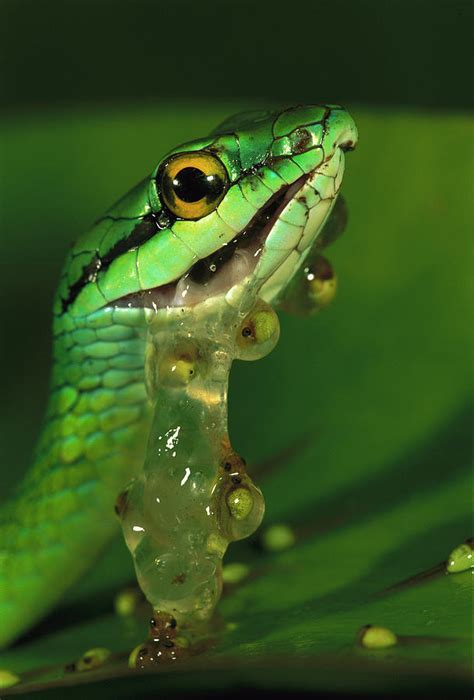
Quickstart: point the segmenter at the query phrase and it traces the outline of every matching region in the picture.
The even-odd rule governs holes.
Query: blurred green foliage
[[[218,689],[244,680],[261,686],[359,692],[407,691],[454,692],[467,688],[471,607],[470,572],[436,577],[380,596],[381,591],[440,562],[470,534],[470,268],[472,205],[464,190],[473,173],[472,122],[464,117],[353,108],[361,136],[357,152],[348,155],[344,189],[351,216],[347,233],[328,253],[340,277],[340,291],[334,306],[312,320],[282,317],[282,336],[276,350],[261,362],[236,364],[232,374],[230,427],[234,446],[254,465],[297,441],[310,443],[284,465],[261,474],[267,505],[266,525],[283,522],[296,529],[297,545],[281,553],[265,554],[246,542],[231,546],[229,560],[247,562],[253,574],[229,592],[218,608],[227,626],[211,655],[195,663],[199,672],[161,674],[155,678],[121,680],[107,690],[115,697],[164,688]],[[48,386],[50,299],[66,248],[82,229],[150,169],[169,146],[202,134],[240,105],[183,103],[123,109],[59,111],[36,117],[2,119],[4,167],[2,174],[2,322],[1,482],[4,495],[26,465],[37,430]],[[0,657],[0,666],[23,672],[33,666],[71,661],[92,645],[127,650],[143,638],[143,626],[123,622],[111,614],[113,592],[133,575],[128,555],[119,540],[69,596],[41,634]],[[399,645],[383,652],[365,652],[354,644],[357,629],[368,622],[390,627],[403,639]],[[104,697],[104,687],[98,684],[90,697]]]

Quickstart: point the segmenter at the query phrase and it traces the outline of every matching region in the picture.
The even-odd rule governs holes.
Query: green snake
[[[149,319],[161,319],[165,334],[169,309],[204,308],[203,301],[233,297],[246,280],[258,284],[259,295],[266,303],[276,304],[287,286],[296,276],[330,214],[341,186],[345,152],[355,146],[358,132],[350,115],[340,106],[297,106],[275,112],[250,112],[227,119],[207,137],[181,145],[166,155],[153,172],[102,216],[71,248],[62,272],[54,304],[53,337],[53,365],[49,400],[33,464],[14,496],[0,511],[0,646],[6,646],[48,612],[72,583],[85,573],[118,529],[114,508],[117,495],[142,467],[153,412],[146,390],[145,359]]]

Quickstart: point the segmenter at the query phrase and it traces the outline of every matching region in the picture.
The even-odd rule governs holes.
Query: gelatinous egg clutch
[[[216,304],[212,313],[200,307],[170,312],[165,321],[157,317],[150,326],[146,368],[148,391],[156,406],[144,466],[141,473],[118,498],[117,508],[127,544],[132,554],[139,584],[155,611],[170,613],[181,623],[209,619],[220,596],[222,559],[229,543],[250,536],[259,525],[264,513],[264,498],[247,473],[245,462],[231,447],[227,427],[227,391],[230,368],[234,359],[258,359],[274,348],[279,336],[278,318],[270,306],[254,299],[252,308],[245,313],[225,304]],[[170,322],[174,324],[174,333],[170,331]]]

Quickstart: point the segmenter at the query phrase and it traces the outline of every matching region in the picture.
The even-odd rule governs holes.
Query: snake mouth
[[[267,237],[285,208],[307,181],[308,175],[304,174],[291,184],[282,186],[251,219],[247,226],[230,241],[208,256],[198,261],[183,275],[167,284],[129,294],[114,301],[114,307],[137,308],[151,308],[155,310],[167,307],[193,306],[209,298],[227,293],[233,287],[251,274],[255,270]]]

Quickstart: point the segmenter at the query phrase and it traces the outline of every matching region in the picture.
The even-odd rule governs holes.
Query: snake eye
[[[225,167],[217,157],[205,152],[189,152],[173,156],[165,164],[159,176],[161,180],[161,192],[164,203],[175,216],[184,219],[200,219],[214,210],[222,199],[228,187],[228,176]]]

